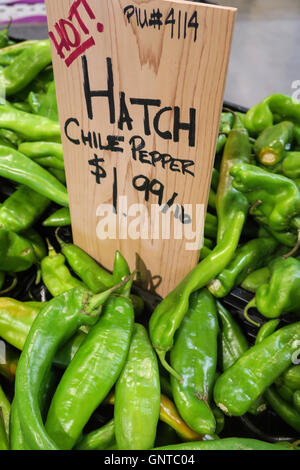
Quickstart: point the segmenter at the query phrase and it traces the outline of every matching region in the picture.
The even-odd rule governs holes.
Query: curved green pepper
[[[259,162],[265,166],[273,166],[283,160],[285,156],[285,151],[286,145],[292,142],[294,125],[288,121],[283,121],[279,123],[264,130],[257,139],[254,145],[254,150]]]
[[[278,242],[272,238],[258,238],[249,241],[237,250],[235,256],[226,268],[213,280],[209,284],[208,289],[214,296],[219,298],[227,295],[232,289],[234,287],[240,284],[250,272],[262,266],[266,257],[273,253],[278,245]]]
[[[251,406],[265,391],[282,373],[285,369],[291,365],[292,359],[300,333],[300,321],[282,328],[251,348],[239,358],[237,362],[223,373],[217,380],[214,391],[214,398],[217,405],[227,414],[235,416],[240,416],[247,412]]]
[[[97,321],[103,304],[111,294],[113,290],[91,297],[89,293],[81,290],[72,289],[48,302],[38,315],[31,328],[19,360],[16,376],[15,391],[15,397],[20,426],[26,442],[32,450],[57,450],[58,446],[51,438],[46,431],[42,419],[40,407],[40,398],[43,393],[43,388],[55,354],[58,349],[71,338],[81,325],[94,325]]]
[[[65,206],[68,206],[68,196],[66,188],[53,176],[46,170],[26,156],[15,150],[4,146],[0,146],[0,176],[25,185],[33,190],[58,204]]]
[[[4,201],[0,208],[0,228],[2,228],[16,232],[20,232],[32,226],[39,218],[50,204],[49,199],[26,186],[19,186],[13,194]]]
[[[115,431],[117,445],[119,450],[148,450],[154,445],[160,410],[160,388],[158,364],[156,356],[149,341],[147,333],[144,327],[139,324],[135,324],[128,356],[121,374],[116,384],[115,393],[115,405],[114,409]]]
[[[46,227],[59,227],[71,225],[71,220],[69,208],[68,208],[62,207],[64,208],[59,209],[53,213],[46,219],[43,221],[42,225]]]
[[[105,304],[103,312],[99,321],[90,331],[80,348],[67,368],[57,388],[52,400],[45,425],[46,431],[59,448],[66,450],[74,446],[91,415],[104,399],[115,383],[124,365],[128,352],[133,328],[134,314],[131,302],[126,297],[112,296]]]
[[[285,313],[292,312],[300,312],[300,261],[291,257],[289,258],[279,258],[270,266],[270,279],[268,284],[263,284],[257,289],[255,297],[250,302],[247,307],[247,309],[256,306],[260,313],[267,318],[276,318]]]
[[[43,40],[41,41],[33,42],[23,49],[7,67],[3,69],[2,73],[3,83],[5,90],[7,96],[11,96],[26,87],[45,67],[52,62],[51,55],[50,40]]]
[[[191,295],[189,308],[175,337],[175,343],[170,355],[171,365],[183,379],[181,383],[171,375],[171,383],[174,400],[179,413],[191,429],[201,434],[211,434],[215,432],[216,424],[215,417],[210,405],[216,370],[217,360],[217,339],[219,330],[216,307],[214,300],[208,290],[204,289]]]
[[[23,237],[11,231],[0,229],[0,266],[3,271],[12,272],[19,272],[24,271],[30,268],[36,260],[35,254],[32,246],[30,242]]]
[[[157,450],[183,451],[188,450],[198,451],[220,450],[278,450],[291,450],[293,449],[291,445],[289,446],[285,444],[273,444],[266,442],[253,439],[243,438],[224,438],[224,439],[195,442],[178,444],[162,447],[157,448],[153,450]]]

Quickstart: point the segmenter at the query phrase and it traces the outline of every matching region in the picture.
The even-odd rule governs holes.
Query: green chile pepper
[[[0,409],[0,451],[7,450],[9,450],[7,434],[5,430],[5,427],[3,417],[1,411],[1,407]]]
[[[218,315],[221,321],[221,332],[220,336],[221,348],[221,362],[222,370],[225,371],[235,363],[249,348],[247,340],[238,324],[234,320],[232,316],[224,306],[219,302],[216,303],[217,307]]]
[[[300,432],[300,414],[292,405],[287,402],[276,393],[274,387],[270,387],[265,391],[264,395],[267,401],[276,413],[279,416],[292,427],[297,431]]]
[[[58,143],[50,142],[22,142],[18,148],[19,152],[33,159],[44,157],[52,156],[57,158],[58,160],[63,161],[63,155],[62,144]]]
[[[35,159],[35,162],[39,165],[45,168],[49,168],[53,169],[64,170],[64,162],[60,160],[53,156],[50,156],[46,157],[40,157]]]
[[[51,63],[51,59],[50,40],[44,40],[35,42],[23,49],[21,53],[2,71],[6,95],[10,96],[26,87],[39,73],[42,70],[49,64]]]
[[[56,253],[53,247],[49,246],[49,252],[48,256],[42,259],[41,264],[42,279],[47,288],[54,297],[60,295],[68,290],[73,288],[84,289],[86,290],[87,288],[83,282],[73,276],[65,264],[65,259],[64,255],[60,253]]]
[[[287,177],[296,180],[294,179],[300,178],[300,152],[298,151],[290,151],[285,153],[285,157],[282,163],[281,168],[282,173]]]
[[[254,298],[248,304],[247,309],[256,306],[260,313],[267,318],[275,318],[285,313],[292,312],[296,312],[300,311],[300,262],[295,258],[289,257],[291,258],[278,258],[270,267],[270,279],[268,284],[264,284],[259,287]]]
[[[17,133],[23,140],[32,141],[43,141],[60,142],[61,140],[60,126],[58,122],[53,121],[45,117],[32,114],[19,110],[14,107],[8,102],[0,102],[0,127]]]
[[[299,224],[297,217],[300,213],[300,193],[297,184],[293,181],[281,175],[271,173],[256,166],[242,163],[234,166],[230,172],[234,179],[233,185],[236,189],[245,193],[249,202],[253,206],[252,211],[252,215],[260,222],[273,230],[278,232],[287,230],[291,227],[297,228]]]
[[[289,446],[285,444],[273,444],[266,442],[253,439],[243,438],[223,438],[225,439],[211,440],[205,441],[184,443],[167,446],[163,447],[156,448],[153,450],[160,450],[180,451],[191,450],[195,451],[200,450],[206,451],[213,450],[277,450],[293,450],[292,445]]]
[[[2,418],[4,426],[4,429],[7,436],[7,440],[9,437],[9,429],[10,411],[10,407],[11,409],[10,403],[7,398],[1,386],[0,387],[0,419]]]
[[[300,390],[300,364],[296,365],[294,365],[290,367],[287,371],[285,371],[282,377],[283,383],[292,390],[295,391]]]
[[[153,447],[155,439],[160,410],[160,388],[158,364],[156,356],[149,341],[147,333],[144,327],[139,324],[135,324],[128,356],[121,374],[116,384],[115,393],[115,405],[114,409],[115,431],[117,445],[119,450],[147,450]]]
[[[191,295],[189,308],[176,334],[174,346],[170,354],[171,366],[182,376],[182,383],[171,375],[171,383],[174,400],[179,413],[190,428],[201,434],[211,434],[215,432],[216,424],[214,414],[210,406],[213,386],[215,378],[217,359],[217,339],[219,330],[216,307],[214,300],[208,290],[204,289]]]
[[[264,130],[257,139],[254,145],[254,150],[259,162],[266,166],[273,166],[280,162],[285,156],[285,151],[286,145],[292,142],[294,125],[288,121],[283,121]]]
[[[278,326],[280,322],[279,320],[275,319],[276,320],[271,320],[267,322],[263,325],[260,328],[258,332],[255,340],[255,344],[259,344],[262,340],[274,333]]]
[[[106,424],[100,428],[96,430],[91,432],[82,438],[76,446],[74,450],[104,450],[116,443],[115,434],[115,426],[113,418]]]
[[[224,372],[217,380],[214,391],[214,398],[217,405],[227,414],[235,416],[240,416],[247,412],[251,406],[281,374],[292,363],[292,356],[296,349],[295,343],[300,334],[300,321],[282,328],[251,348],[239,358],[237,362]]]
[[[40,166],[29,158],[15,150],[7,147],[0,146],[0,176],[2,176],[13,181],[23,184],[27,186],[41,195],[63,206],[68,206],[68,196],[66,188],[54,177],[45,169]]]
[[[122,279],[116,279],[104,269],[100,267],[98,263],[80,248],[73,244],[64,242],[57,237],[60,244],[62,253],[74,272],[93,293],[98,293],[122,281]],[[129,276],[129,270],[127,270],[125,276]]]
[[[9,272],[19,272],[24,271],[30,268],[36,260],[35,254],[32,246],[30,242],[23,237],[11,231],[0,229],[0,265],[2,270]]]
[[[300,390],[298,390],[294,392],[293,401],[294,406],[298,413],[300,414]]]
[[[269,282],[270,274],[270,270],[268,267],[264,267],[250,273],[243,281],[241,285],[242,288],[251,292],[256,292],[260,286]]]
[[[22,232],[22,236],[28,240],[29,240],[33,248],[36,258],[40,261],[45,257],[47,256],[47,250],[46,245],[44,239],[37,231],[32,228],[30,228]]]
[[[246,218],[248,207],[247,198],[232,187],[232,179],[229,173],[230,168],[238,161],[250,161],[250,144],[247,132],[243,128],[230,131],[223,154],[220,178],[217,195],[218,233],[218,241],[215,249],[191,271],[172,292],[170,292],[156,308],[151,316],[149,327],[151,341],[164,367],[172,374],[180,380],[180,375],[173,369],[169,365],[165,359],[166,353],[172,348],[174,335],[184,317],[189,305],[189,298],[191,293],[204,287],[225,268],[232,258],[237,247]]]
[[[46,93],[37,93],[31,92],[28,98],[31,105],[31,108],[34,113],[48,118],[54,121],[58,121],[58,110],[56,96],[55,82],[51,81],[48,86]]]
[[[208,287],[211,293],[216,297],[225,297],[232,289],[232,288],[240,284],[250,272],[260,267],[264,263],[265,257],[273,253],[278,245],[277,241],[271,238],[258,238],[249,241],[237,250],[235,256],[229,264],[215,279],[210,282]]]
[[[245,120],[245,126],[248,131],[251,135],[256,136],[262,132],[265,129],[273,125],[273,115],[267,103],[263,102],[259,103],[254,106],[246,113]]]
[[[59,227],[71,225],[71,220],[70,213],[69,209],[64,207],[64,208],[59,209],[52,214],[46,219],[43,221],[42,225],[46,227]]]
[[[22,350],[32,325],[39,312],[45,307],[45,303],[39,302],[21,302],[15,299],[0,297],[0,337],[18,349]]]
[[[13,194],[4,201],[0,208],[0,228],[13,231],[17,233],[27,229],[33,225],[47,208],[50,204],[49,199],[26,186],[19,186]]]
[[[133,328],[134,314],[131,302],[127,298],[119,296],[112,296],[106,303],[99,321],[90,331],[80,348],[67,368],[54,394],[49,410],[45,426],[47,432],[58,447],[66,450],[72,448],[78,439],[85,425],[93,412],[105,398],[119,376],[124,365],[128,352]]]
[[[46,383],[45,379],[48,375],[54,355],[59,348],[70,339],[81,325],[93,326],[97,321],[103,304],[111,294],[113,289],[92,297],[87,291],[73,289],[49,301],[36,318],[31,328],[20,357],[16,373],[15,396],[18,417],[20,421],[20,427],[25,440],[32,450],[55,450],[59,448],[47,433],[43,424],[40,407],[40,398],[43,393]]]

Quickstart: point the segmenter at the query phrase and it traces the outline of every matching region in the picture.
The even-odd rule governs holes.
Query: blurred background
[[[289,94],[293,94],[292,83],[300,78],[300,0],[218,0],[219,5],[238,7],[238,9],[225,94],[225,99],[234,103],[250,107],[269,94],[277,92]],[[10,18],[14,19],[11,29],[11,35],[18,38],[44,38],[47,34],[45,8],[42,0],[0,0],[0,22],[7,22]]]

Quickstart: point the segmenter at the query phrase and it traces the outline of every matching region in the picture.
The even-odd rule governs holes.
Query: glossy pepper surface
[[[272,265],[270,269],[270,279],[268,284],[263,284],[257,289],[255,298],[251,302],[251,306],[255,305],[261,314],[268,318],[275,318],[285,313],[292,312],[300,312],[300,261],[291,257],[286,259],[282,258],[278,258]]]
[[[68,195],[65,186],[46,170],[26,156],[17,151],[0,145],[0,175],[15,182],[23,184],[52,201],[63,206],[68,206]]]
[[[263,265],[265,257],[273,253],[279,243],[271,238],[258,238],[249,241],[237,249],[236,253],[229,265],[213,280],[209,284],[209,291],[216,297],[224,297],[236,286],[240,284],[250,272],[258,268]]]
[[[40,217],[50,204],[49,199],[26,186],[19,186],[13,194],[4,201],[0,208],[0,228],[2,228],[16,232],[20,232],[32,226]]]
[[[0,229],[0,265],[2,270],[10,272],[19,272],[24,271],[30,268],[36,260],[35,254],[32,246],[30,242],[23,237],[11,231]]]
[[[5,90],[7,96],[11,96],[26,87],[38,74],[42,70],[49,64],[51,63],[51,52],[49,39],[32,43],[26,47],[14,58],[9,65],[2,70],[2,77]]]
[[[215,302],[208,290],[204,289],[191,295],[189,308],[176,335],[174,346],[171,352],[171,366],[175,369],[182,379],[180,383],[176,378],[171,377],[172,392],[176,406],[180,414],[189,427],[200,434],[211,434],[215,432],[216,424],[215,418],[210,405],[215,377],[217,362],[217,340],[219,329]]]
[[[16,376],[15,397],[21,431],[27,444],[34,450],[55,450],[59,448],[46,431],[42,419],[40,407],[40,399],[46,384],[46,379],[56,351],[71,338],[81,325],[92,325],[97,322],[102,305],[111,293],[111,291],[92,297],[85,291],[73,289],[52,299],[41,311],[31,328],[19,360]]]
[[[45,426],[47,431],[53,440],[57,443],[58,447],[67,450],[74,446],[91,415],[104,399],[118,378],[124,365],[128,352],[133,328],[134,314],[131,303],[127,298],[119,296],[112,296],[105,305],[103,313],[99,321],[91,330],[66,370],[54,394],[49,410]]]
[[[259,135],[254,145],[254,150],[258,160],[262,165],[267,166],[273,166],[283,160],[285,156],[285,151],[286,145],[292,142],[293,138],[293,131],[294,127],[293,123],[287,121],[283,121],[275,125],[267,128]]]
[[[263,340],[262,342],[254,346],[241,356],[236,363],[224,372],[217,380],[214,391],[214,398],[217,405],[227,414],[235,416],[240,416],[247,412],[251,406],[262,394],[281,374],[285,369],[291,365],[292,360],[292,356],[295,351],[295,342],[300,333],[300,321],[282,328]]]
[[[158,364],[156,355],[152,348],[147,332],[143,326],[139,324],[135,324],[128,356],[121,374],[116,384],[115,393],[115,403],[114,414],[116,441],[119,450],[147,450],[153,447],[157,430],[157,426],[160,412],[160,388]]]

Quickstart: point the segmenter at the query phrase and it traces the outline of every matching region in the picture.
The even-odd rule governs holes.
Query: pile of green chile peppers
[[[122,253],[116,251],[112,272],[107,270],[62,234],[71,223],[49,40],[12,44],[7,29],[0,33],[0,71],[4,81],[6,99],[0,101],[0,338],[5,346],[5,363],[0,364],[0,450],[7,450],[224,450],[287,450],[297,448],[297,435],[288,442],[275,443],[259,440],[253,432],[248,438],[228,435],[230,416],[263,415],[270,410],[295,433],[300,432],[300,370],[299,366],[300,312],[300,105],[286,95],[271,95],[244,114],[224,108],[221,117],[204,230],[204,238],[197,266],[150,313],[143,300],[133,289],[134,275]],[[251,307],[260,313],[260,328],[255,325],[255,345],[246,333],[248,322],[227,309],[226,298],[237,287],[254,294],[244,315],[252,322]],[[44,293],[37,301],[32,287],[26,293],[20,283],[23,276],[33,278]]]

